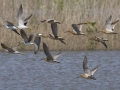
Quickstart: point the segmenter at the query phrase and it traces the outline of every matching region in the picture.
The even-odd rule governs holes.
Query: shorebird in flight
[[[93,75],[96,71],[98,68],[98,64],[94,69],[90,70],[89,67],[87,57],[85,55],[83,62],[83,66],[84,74],[79,75],[83,78],[87,79],[91,79],[96,80],[96,79]]]
[[[60,52],[54,56],[52,56],[47,45],[44,43],[43,44],[43,48],[44,52],[47,57],[45,58],[40,59],[42,60],[46,60],[44,61],[50,62],[61,63],[56,60],[58,58],[56,57],[60,57],[58,56],[62,53]]]
[[[51,27],[53,35],[49,34],[49,36],[42,36],[45,38],[50,38],[54,40],[58,40],[64,44],[67,44],[65,43],[63,38],[58,36],[58,29],[57,24],[61,24],[61,23],[55,20],[51,19],[48,20],[45,20],[41,21],[42,23],[46,21],[51,24]]]
[[[10,29],[16,33],[16,34],[20,35],[16,29],[18,29],[17,26],[15,26],[12,22],[8,21],[6,21],[7,23],[7,25],[0,25],[0,27],[4,27],[8,29]],[[25,19],[24,20],[24,25],[26,26],[29,20],[32,16],[32,14],[31,14]]]
[[[40,43],[41,42],[41,36],[42,36],[42,34],[31,34],[31,35],[30,34],[28,38],[24,30],[21,29],[20,32],[21,33],[21,37],[25,40],[20,42],[20,41],[18,46],[22,44],[25,44],[25,45],[34,45],[34,54],[36,54],[39,51]],[[30,41],[32,41],[32,39],[34,38],[34,43]],[[34,37],[35,37],[35,38]]]
[[[116,25],[119,21],[120,20],[117,20],[113,22],[111,21],[112,19],[112,15],[110,15],[108,19],[107,19],[105,24],[106,28],[105,30],[101,31],[98,32],[102,32],[106,34],[116,34],[118,33],[114,32],[114,29]]]
[[[7,21],[6,20],[7,24],[8,25],[1,25],[1,27],[4,27],[13,31],[17,34],[20,35],[16,29],[18,28],[11,22]]]
[[[93,40],[99,42],[101,42],[107,49],[107,46],[105,42],[106,41],[108,41],[108,39],[101,38],[96,36],[93,37],[89,40]]]
[[[24,20],[23,19],[23,11],[22,4],[21,4],[18,11],[17,15],[18,19],[18,24],[17,28],[22,29],[28,29],[32,30],[32,29],[26,26],[28,20],[31,18],[32,14],[27,18]]]
[[[82,33],[82,25],[84,24],[88,24],[86,23],[81,23],[77,24],[73,24],[71,25],[73,29],[74,30],[69,30],[63,33],[67,33],[68,32],[74,35],[85,35],[85,33]],[[78,25],[80,25],[80,29],[79,30]]]
[[[18,47],[10,48],[5,45],[6,44],[1,43],[2,48],[4,48],[7,52],[17,54],[24,54],[20,52],[16,50],[14,50]]]

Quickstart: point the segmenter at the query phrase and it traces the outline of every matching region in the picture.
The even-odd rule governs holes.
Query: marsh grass
[[[58,26],[59,31],[58,33],[61,37],[65,38],[65,41],[67,45],[62,44],[61,42],[49,39],[44,39],[43,37],[41,42],[43,42],[44,42],[48,44],[51,50],[74,50],[97,49],[105,49],[103,45],[101,43],[97,43],[93,41],[89,41],[86,37],[82,36],[74,36],[68,33],[64,33],[64,31],[71,29],[72,29],[71,25],[72,23],[89,22],[96,22],[95,26],[97,31],[105,29],[105,22],[107,18],[111,15],[113,16],[112,21],[116,20],[120,18],[120,0],[111,0],[113,1],[107,0],[0,0],[0,23],[2,24],[6,24],[5,21],[9,21],[14,22],[15,25],[17,25],[17,17],[16,17],[18,9],[21,3],[23,5],[24,13],[24,17],[26,17],[32,13],[33,13],[33,16],[28,24],[28,26],[33,27],[34,29],[34,31],[32,31],[26,30],[27,34],[29,34],[33,32],[40,33],[44,34],[42,35],[47,35],[52,32],[50,26],[50,24],[45,23],[39,23],[39,21],[44,19],[48,19],[50,18],[55,19],[63,23],[59,25]],[[7,45],[12,47],[17,45],[18,42],[22,40],[22,38],[9,30],[1,27],[0,30],[0,42],[4,43]],[[108,35],[100,33],[93,33],[88,32],[88,27],[90,26],[83,26],[83,32],[87,33],[88,36],[96,35],[100,37],[103,37],[109,39],[109,41],[107,43],[109,49],[120,49],[119,36],[119,34],[117,35]],[[31,50],[31,47],[20,46],[19,49],[24,50]],[[120,33],[119,27],[120,28],[119,22],[116,26],[115,30],[116,32]],[[41,51],[42,49],[42,43],[41,44]],[[38,22],[39,24],[37,27]],[[0,49],[2,49],[1,46]]]

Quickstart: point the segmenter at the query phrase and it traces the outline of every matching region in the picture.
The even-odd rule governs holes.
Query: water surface
[[[0,90],[120,90],[120,51],[89,51],[87,52],[87,56],[90,68],[91,69],[92,69],[97,65],[99,65],[98,70],[96,71],[94,76],[95,76],[97,80],[91,80],[80,78],[75,78],[77,77],[84,72],[83,71],[82,65],[85,53],[84,51],[63,51],[61,55],[57,60],[61,62],[62,63],[51,63],[43,61],[40,61],[41,58],[45,57],[45,55],[41,50],[38,54],[34,55],[33,52],[25,52],[24,51],[25,55],[14,54],[10,54],[5,52],[0,52]],[[53,55],[59,53],[53,51],[51,52]]]

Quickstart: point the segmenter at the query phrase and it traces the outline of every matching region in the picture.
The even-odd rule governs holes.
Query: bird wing
[[[120,20],[117,20],[111,23],[112,27],[113,31],[116,25],[119,21]]]
[[[20,31],[21,35],[24,40],[25,44],[26,43],[28,42],[28,38],[24,30],[21,29]]]
[[[24,25],[23,15],[23,11],[22,4],[21,4],[18,11],[17,15],[18,19],[18,24],[20,25]]]
[[[27,17],[24,21],[24,25],[26,26],[28,22],[28,21],[32,16],[32,14],[29,14],[31,15]]]
[[[111,22],[112,16],[111,14],[108,19],[106,21],[105,26],[106,24],[106,29],[111,30],[112,30]]]
[[[61,52],[59,52],[59,53],[54,56],[53,57],[55,61],[59,56],[60,56]]]
[[[28,40],[28,42],[31,42],[34,37],[34,35],[32,34],[30,34]]]
[[[39,51],[41,39],[41,37],[37,35],[34,40],[34,54],[35,54]]]
[[[80,27],[79,31],[83,30],[82,29],[82,25],[86,24],[88,23],[80,23],[76,25],[80,25]]]
[[[50,23],[54,23],[54,19],[48,19],[47,22]]]
[[[7,26],[13,26],[14,28],[14,24],[12,22],[6,21],[7,22]],[[21,35],[16,31],[18,30],[14,29],[8,28],[10,29],[19,35]]]
[[[100,42],[107,48],[107,46],[105,42],[105,41]]]
[[[14,24],[12,22],[6,21],[8,26],[14,26]]]
[[[98,64],[95,68],[90,71],[91,73],[92,76],[96,71],[98,68]]]
[[[44,52],[46,55],[48,59],[49,60],[53,60],[53,58],[51,54],[50,53],[49,49],[45,43],[43,43],[43,48]]]
[[[80,33],[80,31],[77,25],[78,24],[72,24],[73,29],[76,33]]]
[[[79,31],[83,30],[82,29],[82,25],[80,25],[80,27]]]
[[[105,42],[102,38],[98,38],[101,43],[107,48],[107,46]]]
[[[66,45],[66,44],[63,40],[65,39],[59,39],[59,41]]]
[[[20,35],[16,29],[10,29],[13,31],[17,34]]]
[[[16,52],[14,50],[6,46],[5,44],[1,43],[2,48],[6,49],[10,52]]]
[[[57,37],[58,32],[57,23],[51,23],[51,26],[52,32],[55,38],[56,37]]]
[[[83,62],[83,68],[84,72],[90,75],[89,65],[88,64],[87,57],[85,55]]]

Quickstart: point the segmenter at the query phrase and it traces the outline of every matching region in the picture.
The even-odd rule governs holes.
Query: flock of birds
[[[32,14],[25,19],[23,19],[23,12],[22,3],[19,8],[17,16],[18,18],[18,26],[15,26],[12,22],[6,21],[7,23],[7,25],[1,25],[1,27],[4,27],[13,31],[17,34],[21,36],[22,37],[24,41],[20,41],[18,45],[14,48],[11,48],[2,43],[1,44],[2,48],[4,48],[7,52],[11,53],[20,54],[24,54],[20,52],[15,49],[22,44],[29,45],[34,45],[34,54],[38,54],[36,53],[38,52],[40,47],[41,37],[45,38],[49,38],[55,40],[57,40],[66,45],[65,41],[64,43],[64,38],[58,36],[58,30],[57,25],[60,24],[62,24],[58,21],[53,19],[43,20],[39,22],[43,23],[46,22],[51,24],[51,27],[53,35],[51,34],[50,34],[47,36],[41,35],[43,34],[38,34],[34,33],[29,35],[29,38],[27,35],[25,31],[25,29],[29,29],[32,30],[31,28],[26,26],[29,20],[32,16]],[[84,78],[90,79],[94,79],[94,80],[96,79],[93,75],[97,69],[98,68],[98,64],[93,70],[89,70],[88,61],[87,62],[87,58],[85,55],[83,62],[83,66],[84,74],[79,75]],[[100,31],[98,32],[102,32],[106,34],[117,34],[114,30],[115,26],[119,20],[118,20],[114,22],[111,21],[112,17],[111,14],[106,21],[105,26],[106,24],[106,29],[102,31]],[[61,63],[56,60],[57,58],[61,53],[62,52],[60,52],[54,56],[52,56],[48,47],[46,44],[46,43],[43,42],[43,48],[44,52],[47,57],[40,60],[44,60],[48,62],[52,62]],[[88,23],[84,23],[74,24],[71,25],[73,29],[74,30],[69,30],[64,33],[67,33],[68,32],[74,35],[83,35],[87,36],[86,34],[82,32],[82,25],[84,24],[88,24],[89,22]],[[105,42],[105,41],[109,41],[106,39],[95,36],[94,36],[89,40],[94,40],[100,42],[107,48],[107,46]],[[16,30],[19,29],[20,29],[20,33]],[[80,25],[80,29],[79,30],[78,25]],[[34,39],[34,42],[31,41]]]

